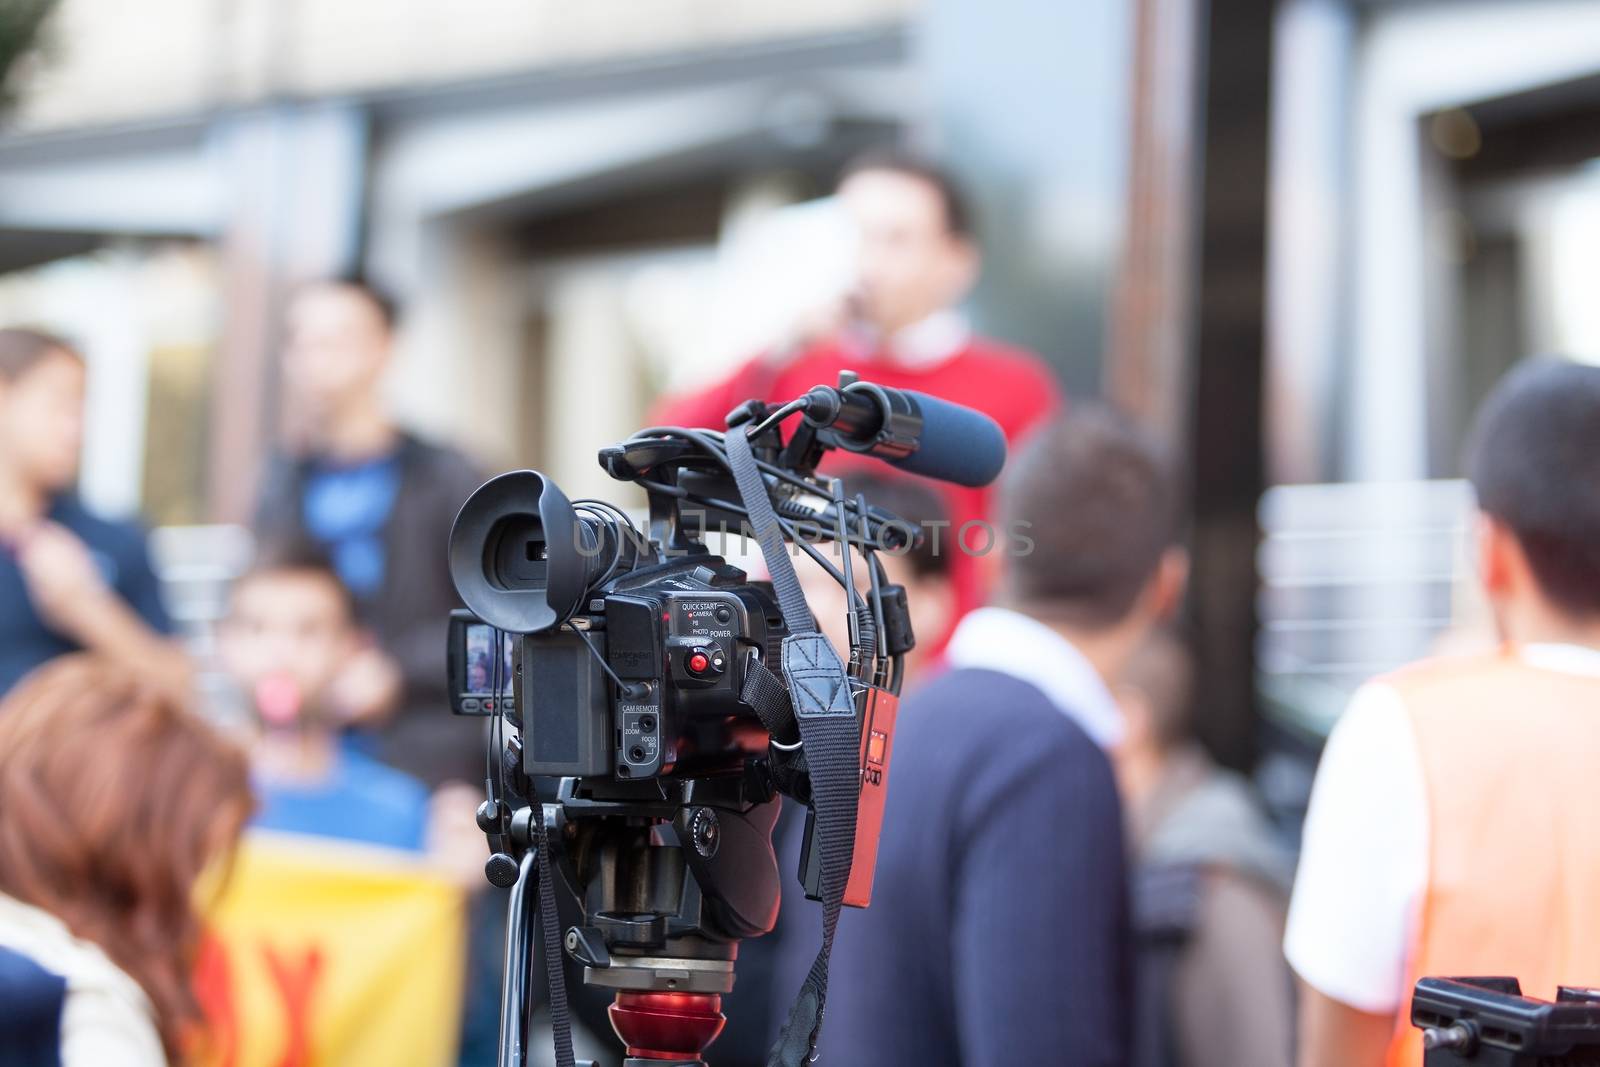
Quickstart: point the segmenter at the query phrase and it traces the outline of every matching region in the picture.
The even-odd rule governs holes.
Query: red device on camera
[[[888,776],[899,697],[885,689],[870,687],[864,691],[865,708],[861,718],[860,785],[852,863],[842,903],[853,907],[864,908],[870,904],[888,786]]]
[[[860,708],[859,793],[851,867],[842,902],[851,907],[866,908],[870,903],[888,786],[888,779],[899,696],[885,689],[869,686],[859,691]],[[808,813],[800,875],[807,899],[820,900],[821,856],[818,847],[815,811]]]

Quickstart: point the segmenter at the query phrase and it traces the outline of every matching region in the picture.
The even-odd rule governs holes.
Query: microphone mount
[[[824,452],[832,448],[873,457],[892,463],[910,456],[918,447],[924,422],[913,401],[906,393],[861,380],[853,371],[843,371],[836,387],[819,385],[809,390],[799,403],[804,414],[783,451],[782,462],[789,469],[814,472]]]

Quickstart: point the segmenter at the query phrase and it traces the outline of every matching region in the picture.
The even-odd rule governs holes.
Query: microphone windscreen
[[[914,402],[922,419],[922,428],[917,449],[909,455],[893,462],[894,466],[909,472],[970,487],[989,485],[999,474],[1006,460],[1006,439],[1000,427],[991,417],[971,408],[907,389],[904,394]]]

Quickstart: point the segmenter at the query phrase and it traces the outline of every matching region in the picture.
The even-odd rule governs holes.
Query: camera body
[[[743,572],[714,556],[700,554],[623,572],[588,592],[583,605],[562,628],[510,637],[510,667],[503,675],[512,693],[498,697],[501,709],[521,711],[523,771],[529,775],[627,780],[651,778],[718,761],[728,750],[728,723],[755,715],[741,699],[751,662],[775,665],[786,628],[768,584],[748,582]],[[483,692],[484,662],[492,663],[492,653],[480,648],[490,627],[468,611],[457,611],[452,619],[450,688],[458,714],[494,713],[496,697]],[[609,685],[602,658],[622,685]]]
[[[570,502],[556,485],[537,471],[513,471],[489,480],[465,503],[455,522],[449,548],[452,577],[468,608],[452,621],[449,659],[454,710],[465,713],[513,712],[521,734],[521,770],[529,776],[575,778],[588,783],[626,783],[673,775],[721,771],[744,759],[729,724],[758,717],[744,696],[753,662],[776,669],[787,628],[769,584],[757,583],[697,542],[673,545],[639,532],[625,513],[601,501]],[[497,657],[508,641],[513,649],[506,668]],[[487,674],[495,694],[478,693]]]

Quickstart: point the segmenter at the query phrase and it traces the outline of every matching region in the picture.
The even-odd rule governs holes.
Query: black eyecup
[[[450,534],[448,552],[450,575],[462,602],[482,620],[505,632],[523,634],[542,632],[559,626],[577,610],[588,584],[589,561],[578,548],[578,539],[585,535],[566,495],[549,479],[532,469],[503,473],[480,486],[460,508]],[[547,562],[545,582],[510,587],[495,578],[492,558],[509,526],[542,533]]]

